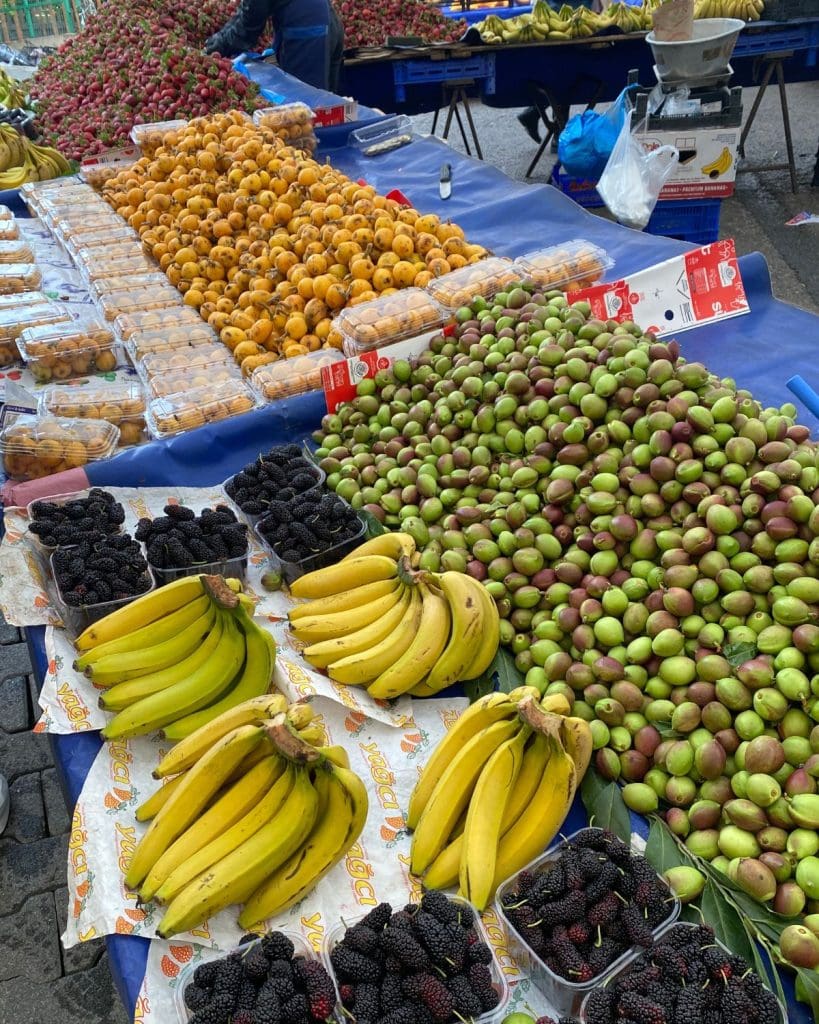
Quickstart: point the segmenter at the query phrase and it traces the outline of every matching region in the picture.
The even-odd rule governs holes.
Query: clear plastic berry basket
[[[635,963],[644,950],[638,950],[629,954],[615,972],[609,973],[606,984],[610,983],[616,978],[627,976],[634,967]],[[588,992],[584,998],[579,1011],[579,1019],[587,1024],[596,1024],[588,1018],[587,1005],[592,992]],[[779,1024],[787,1024],[788,1016],[785,1007],[777,997],[777,1003],[779,1011]],[[733,956],[733,952],[717,938],[710,938],[710,945],[716,945],[725,952],[727,956]],[[674,927],[694,930],[698,925],[687,922],[675,922]],[[670,925],[660,938],[656,939],[656,945],[662,945],[667,932],[671,930]],[[735,1024],[742,1024],[738,1019]]]
[[[552,971],[536,953],[531,949],[504,912],[503,899],[506,894],[515,891],[520,873],[525,872],[540,874],[543,869],[557,862],[577,837],[589,832],[599,832],[603,830],[588,828],[578,830],[517,872],[498,887],[494,902],[499,919],[504,923],[509,941],[510,950],[520,966],[550,1003],[559,1015],[577,1014],[587,993],[600,985],[632,957],[635,947],[628,948],[604,971],[588,982],[580,983],[571,982]],[[657,874],[658,882],[669,891],[669,916],[651,932],[655,941],[678,919],[681,909],[681,905],[661,876]],[[639,850],[632,846],[632,853],[639,854]]]
[[[272,567],[279,570],[285,582],[289,584],[305,574],[338,562],[366,540],[367,524],[360,520],[360,528],[349,538],[299,561],[287,561],[280,556],[273,543],[261,532],[266,516],[258,518],[253,528],[264,550],[268,553]],[[355,512],[350,508],[352,515],[359,519]]]
[[[143,544],[143,549],[151,572],[160,587],[177,579],[192,576],[198,576],[202,574],[213,575],[220,575],[227,579],[238,579],[244,583],[247,577],[248,559],[248,553],[242,556],[205,563],[196,563],[187,567],[165,568],[159,568],[151,562]]]
[[[275,361],[258,367],[252,372],[250,379],[254,391],[267,401],[274,401],[320,389],[322,385],[321,374],[322,367],[342,362],[345,358],[341,352],[335,349],[321,349],[309,354]]]
[[[479,913],[473,905],[461,897],[447,894],[447,898],[454,904],[468,907],[474,912],[475,926],[481,938],[492,951],[492,961],[490,965],[493,985],[499,998],[498,1007],[477,1017],[468,1018],[468,1024],[496,1024],[504,1019],[510,996],[510,989],[499,963],[495,952],[484,927]],[[330,957],[331,952],[342,939],[348,929],[361,922],[366,915],[361,915],[351,919],[345,919],[327,929],[322,950],[324,964],[338,991],[340,986],[335,974]],[[450,1024],[459,1024],[458,1019],[453,1017]]]
[[[35,263],[19,263],[17,264],[8,264],[0,266],[0,295],[26,292],[40,288],[42,284],[42,275]]]
[[[543,289],[577,289],[598,283],[606,271],[615,263],[602,248],[584,240],[575,239],[565,243],[529,252],[515,261],[526,277]]]
[[[259,513],[245,512],[240,505],[228,492],[228,487],[237,474],[223,481],[222,487],[231,505],[238,510],[241,516],[251,527],[255,528],[256,524],[263,518],[266,513]],[[311,487],[297,493],[298,498],[320,489],[323,485],[327,475],[319,466],[311,464],[307,471],[316,479]]]
[[[114,328],[120,338],[127,342],[134,335],[140,332],[150,332],[167,339],[167,344],[163,347],[171,347],[176,337],[176,328],[198,328],[208,340],[213,341],[216,335],[193,308],[180,304],[175,306],[141,310],[137,309],[120,314],[114,322]],[[176,342],[181,345],[190,343],[186,336]]]
[[[76,637],[89,626],[116,610],[157,588],[149,569],[144,575],[145,588],[137,594],[121,599],[76,606],[67,604],[59,586],[54,569],[53,561],[55,557],[52,553],[50,560],[51,580],[53,584],[51,591],[51,597],[67,631]]]
[[[520,270],[511,260],[501,257],[490,257],[445,274],[429,283],[427,290],[446,310],[453,311],[469,303],[477,296],[487,298],[520,279]]]
[[[242,382],[241,371],[230,359],[230,352],[223,346],[217,346],[222,349],[217,358],[212,358],[208,363],[191,358],[188,369],[175,369],[156,374],[152,377],[142,376],[148,393],[155,398],[183,395],[191,391],[205,393],[205,389],[226,385],[232,382]],[[191,350],[192,357],[197,350]]]
[[[445,317],[443,309],[429,293],[419,288],[407,288],[390,295],[343,310],[339,315],[335,325],[344,337],[344,352],[349,357],[409,338],[443,327]]]
[[[66,323],[44,324],[24,329],[18,339],[18,347],[32,374],[39,383],[65,381],[73,377],[82,377],[90,374],[111,372],[119,366],[127,365],[123,350],[116,343],[114,334],[108,327],[92,317],[86,317]]]
[[[39,397],[38,410],[41,415],[104,420],[120,428],[119,447],[124,447],[145,442],[148,438],[145,420],[146,401],[140,382],[132,378],[114,381],[101,381],[78,387],[65,387],[61,385],[50,385],[44,388]]]
[[[185,1006],[184,993],[188,985],[192,983],[196,969],[200,964],[223,959],[235,953],[247,953],[261,943],[261,937],[257,940],[234,948],[226,953],[207,947],[196,947],[200,956],[186,964],[177,977],[173,991],[174,1006],[179,1024],[189,1024],[195,1014]],[[302,934],[285,929],[275,930],[290,939],[294,947],[294,956],[300,956],[310,960],[323,961],[322,957],[314,952]],[[330,1019],[341,1022],[342,1018],[338,1011],[338,1002]],[[338,1000],[338,993],[336,988],[336,996]],[[334,980],[331,972],[330,977]]]
[[[88,492],[82,491],[67,493],[34,500],[25,507],[29,523],[37,518],[37,506],[42,503],[46,503],[63,506],[71,502],[88,498]],[[48,560],[57,548],[53,546],[43,544],[38,535],[27,529],[26,538],[49,569]],[[113,535],[121,534],[125,527],[121,524],[116,526],[110,525],[108,529],[103,532]]]
[[[157,398],[149,403],[147,419],[152,436],[159,438],[170,436],[200,427],[210,422],[215,422],[251,411],[260,404],[253,393],[243,380],[239,379],[192,389],[183,394],[177,394],[162,398]]]
[[[103,420],[64,419],[50,416],[23,415],[0,431],[0,454],[6,476],[15,480],[28,480],[41,478],[68,469],[82,467],[88,463],[109,458],[117,447],[120,432],[118,428]]]

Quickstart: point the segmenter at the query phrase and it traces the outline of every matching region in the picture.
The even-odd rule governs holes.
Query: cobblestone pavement
[[[67,905],[66,854],[70,821],[54,767],[48,737],[30,732],[38,716],[37,690],[25,641],[20,630],[9,626],[0,618],[0,769],[10,784],[11,814],[0,847],[0,1024],[126,1024],[129,1018],[121,1004],[111,978],[104,943],[100,939],[64,952],[58,939],[65,925]]]

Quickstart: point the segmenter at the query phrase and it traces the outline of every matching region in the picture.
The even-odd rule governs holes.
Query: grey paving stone
[[[21,674],[28,674],[33,671],[27,644],[22,643],[0,646],[0,681]]]
[[[68,831],[70,827],[71,817],[66,805],[55,768],[49,768],[42,772],[41,776],[43,797],[48,831],[49,835],[60,835]]]
[[[32,843],[47,836],[47,827],[40,774],[36,772],[20,776],[10,785],[11,810],[7,827],[4,836],[22,843]]]
[[[101,938],[78,944],[69,949],[62,949],[63,974],[68,974],[87,970],[94,966],[105,953],[105,940]],[[59,935],[64,932],[67,922],[69,897],[67,888],[60,888],[54,894]]]
[[[4,731],[14,733],[30,729],[33,725],[29,699],[29,688],[27,676],[21,675],[0,682],[0,705],[2,709],[0,716],[0,726]]]
[[[21,637],[20,632],[18,628],[7,623],[0,616],[0,645],[4,645],[19,642]]]
[[[111,977],[107,957],[103,956],[95,966],[87,971],[69,975],[54,981],[40,982],[22,976],[0,984],[0,1024],[96,1024],[130,1024],[130,1018],[120,1001]]]
[[[0,981],[23,976],[39,981],[54,981],[62,976],[62,968],[54,896],[52,891],[29,898],[18,911],[0,918]]]
[[[33,895],[53,891],[65,884],[68,835],[41,839],[37,842],[26,844],[5,838],[0,841],[0,891],[3,895],[3,907],[6,912],[14,911]]]
[[[4,774],[9,782],[20,775],[42,770],[53,765],[47,735],[29,732],[13,733],[8,734],[0,731],[0,773]]]

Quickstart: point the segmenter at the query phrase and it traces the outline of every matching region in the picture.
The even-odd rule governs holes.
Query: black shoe
[[[540,119],[539,114],[536,108],[531,107],[526,109],[517,115],[518,120],[532,140],[537,143],[540,143],[541,139],[539,131]]]

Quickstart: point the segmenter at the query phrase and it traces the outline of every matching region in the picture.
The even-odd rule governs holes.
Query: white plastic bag
[[[633,111],[629,111],[612,153],[597,185],[597,189],[607,208],[620,223],[633,228],[642,229],[647,225],[657,201],[660,191],[678,163],[679,153],[675,147],[666,145],[649,152],[644,149],[637,137],[632,134],[631,125]]]

